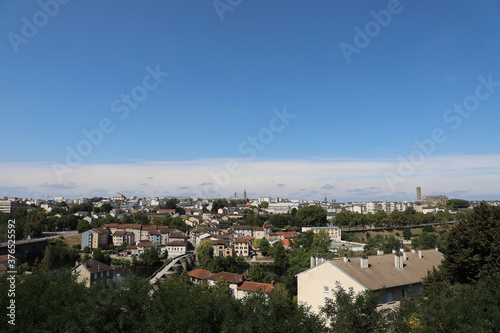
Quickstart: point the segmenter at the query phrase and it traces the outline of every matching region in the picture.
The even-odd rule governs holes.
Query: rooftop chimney
[[[383,255],[384,253],[383,249],[382,248],[378,248],[377,251],[377,255]]]
[[[418,251],[419,259],[423,259],[423,254],[421,249],[419,247]]]
[[[369,268],[368,257],[364,255],[362,256],[361,257],[360,262],[360,266],[362,269],[366,269]]]
[[[436,253],[437,252],[439,252],[439,250],[437,246],[435,248]]]
[[[393,254],[396,254],[396,248],[393,248],[392,251]]]
[[[416,248],[414,247],[412,247],[411,251],[414,255],[416,252]]]
[[[315,266],[316,265],[316,261],[315,256],[314,254],[311,254],[310,261],[310,266],[311,268]]]
[[[397,269],[401,269],[401,265],[400,254],[398,253],[396,253],[394,257],[395,259],[394,264],[395,262],[395,268]]]
[[[343,258],[343,261],[346,263],[350,262],[349,261],[347,254],[345,254]]]

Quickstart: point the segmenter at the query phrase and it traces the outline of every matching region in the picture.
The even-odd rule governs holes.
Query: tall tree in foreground
[[[445,243],[446,255],[442,265],[442,272],[450,282],[468,283],[475,281],[484,276],[489,276],[500,271],[500,207],[490,206],[482,203],[477,207],[461,221],[459,221],[449,233]]]
[[[330,332],[341,333],[354,333],[387,332],[387,319],[386,315],[389,310],[378,310],[377,305],[381,294],[369,290],[362,292],[356,294],[352,288],[346,291],[339,284],[333,292],[333,298],[326,298],[325,305],[321,308],[321,312],[330,323]]]

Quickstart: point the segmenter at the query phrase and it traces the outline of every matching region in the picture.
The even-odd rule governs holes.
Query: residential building
[[[250,252],[250,246],[247,240],[239,238],[240,239],[235,239],[233,243],[235,254],[238,256],[249,256]]]
[[[16,201],[6,200],[0,200],[0,212],[7,213],[12,213],[18,208],[27,207],[27,205]]]
[[[107,285],[109,282],[113,280],[114,273],[114,269],[110,266],[100,262],[96,261],[87,261],[79,263],[72,269],[72,273],[77,275],[77,282],[84,283],[88,287],[93,284],[101,282]]]
[[[302,228],[302,232],[309,231],[314,231],[312,232],[316,234],[318,233],[322,230],[326,232],[329,236],[331,240],[332,241],[336,242],[340,242],[341,240],[341,228],[334,226],[330,227],[329,226],[325,227],[304,227]]]
[[[234,231],[234,233],[236,238],[242,238],[246,236],[252,236],[252,227],[250,226],[234,226],[230,228]]]
[[[252,294],[253,293],[264,293],[268,294],[269,293],[273,290],[275,286],[274,282],[270,283],[262,283],[258,282],[248,281],[245,280],[241,285],[237,287],[237,296],[235,296],[239,299],[242,299]]]
[[[124,242],[128,245],[135,245],[135,235],[133,232],[129,232],[121,230],[117,230],[119,231],[115,231],[115,232],[112,236],[113,245],[115,246],[119,246]]]
[[[87,245],[91,249],[95,249],[98,247],[102,247],[108,244],[108,240],[109,230],[102,228],[93,228],[82,233],[81,249],[84,249]]]
[[[188,242],[184,241],[173,241],[166,244],[167,249],[168,253],[168,258],[174,258],[183,255],[187,253],[187,250]]]
[[[357,293],[367,290],[381,291],[382,293],[379,303],[379,307],[391,307],[397,304],[402,298],[410,296],[412,292],[418,292],[421,287],[421,281],[431,269],[437,268],[443,259],[443,255],[435,250],[423,250],[413,251],[411,253],[401,252],[394,254],[384,254],[367,257],[358,257],[329,260],[311,257],[311,268],[296,275],[298,287],[298,301],[312,307],[313,312],[319,313],[319,308],[324,305],[325,297],[332,297],[338,283],[345,291],[351,288]]]
[[[252,227],[252,237],[255,239],[260,239],[265,238],[266,234],[263,227]]]
[[[191,282],[195,283],[196,284],[201,284],[202,282],[203,281],[210,277],[212,274],[210,271],[202,269],[195,269],[191,271],[190,271],[187,273],[190,278]]]
[[[238,294],[238,289],[237,291],[238,286],[242,284],[243,283],[245,279],[244,275],[240,274],[224,272],[220,272],[220,273],[213,274],[209,277],[207,279],[209,286],[213,286],[216,282],[221,281],[227,281],[232,295],[236,298]]]

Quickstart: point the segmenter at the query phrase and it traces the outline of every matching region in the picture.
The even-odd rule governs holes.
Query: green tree
[[[255,247],[259,248],[260,251],[262,255],[266,256],[270,254],[271,248],[271,246],[269,242],[266,238],[261,238],[263,239],[257,239],[254,241]]]
[[[325,298],[325,305],[321,308],[321,312],[326,316],[330,323],[330,332],[349,333],[383,332],[387,332],[387,325],[386,316],[387,310],[378,310],[377,307],[381,294],[367,290],[356,294],[352,288],[346,291],[340,285],[333,291],[333,298]]]
[[[306,226],[325,226],[327,222],[327,214],[326,210],[319,206],[309,206],[298,209],[297,216],[301,223]]]
[[[446,208],[455,210],[461,208],[468,208],[470,205],[469,201],[460,199],[451,199],[446,202]]]
[[[405,228],[403,231],[402,236],[403,236],[405,240],[407,240],[411,239],[412,235],[411,229],[409,228]]]
[[[109,255],[109,254],[103,252],[100,248],[96,248],[92,253],[92,258],[94,261],[98,261],[109,265],[111,263],[111,259]]]
[[[251,267],[249,275],[252,281],[266,283],[270,283],[271,281],[271,276],[265,272],[262,266],[257,264]]]
[[[274,264],[276,271],[277,275],[283,275],[286,270],[288,266],[288,257],[286,251],[286,250],[283,245],[280,241],[274,242],[272,254],[274,259]]]
[[[331,240],[328,234],[325,230],[320,230],[319,232],[314,234],[313,239],[313,246],[316,248],[320,249],[325,252],[327,252],[329,248]]]
[[[273,227],[282,229],[283,228],[291,224],[291,215],[283,214],[274,214],[269,216],[269,222]]]
[[[151,248],[145,250],[139,257],[144,265],[149,266],[158,266],[161,262],[159,257],[158,252],[156,249],[151,247]]]
[[[216,199],[212,204],[212,210],[211,208],[212,213],[217,213],[220,208],[228,207],[229,205],[227,199]]]
[[[263,208],[268,208],[269,206],[269,202],[265,201],[264,201],[260,203],[260,207]]]
[[[200,243],[196,248],[196,253],[198,261],[198,262],[202,268],[207,268],[210,262],[213,258],[213,246],[211,241],[207,240],[206,240]]]
[[[466,283],[477,280],[482,276],[488,276],[500,271],[500,207],[491,206],[481,203],[479,207],[475,207],[471,213],[464,219],[460,221],[452,228],[447,237],[445,243],[445,253],[447,254],[442,265],[442,269],[449,280],[455,282]]]
[[[147,216],[144,212],[137,212],[132,215],[135,224],[140,224],[145,225],[149,224],[149,220]]]

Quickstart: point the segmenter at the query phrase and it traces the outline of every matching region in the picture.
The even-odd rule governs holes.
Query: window
[[[323,292],[325,293],[329,293],[329,287],[327,286],[323,286]]]
[[[394,301],[393,297],[393,293],[392,292],[388,292],[390,293],[387,293],[387,302],[389,303]]]

